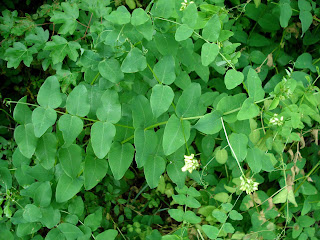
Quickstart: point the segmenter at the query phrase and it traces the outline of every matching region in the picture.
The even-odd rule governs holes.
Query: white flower
[[[180,11],[182,11],[190,4],[195,2],[192,1],[188,3],[188,0],[183,0],[185,1],[181,2],[181,6]]]
[[[254,182],[252,178],[248,178],[241,176],[240,178],[241,182],[240,186],[240,190],[245,191],[246,191],[247,194],[249,194],[259,189],[258,188],[259,183],[255,182]]]
[[[198,163],[197,159],[194,159],[194,154],[189,155],[191,156],[184,155],[184,157],[185,165],[180,169],[184,172],[189,171],[191,174],[192,172],[192,171],[199,167],[199,163]]]
[[[273,125],[279,126],[283,125],[284,121],[284,117],[282,115],[279,120],[278,115],[279,114],[273,114],[275,115],[271,118],[270,119],[270,123]]]

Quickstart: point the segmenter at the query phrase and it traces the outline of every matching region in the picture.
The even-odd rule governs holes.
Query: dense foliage
[[[31,13],[5,9],[0,18],[1,47],[0,52],[2,113],[0,133],[0,239],[97,239],[165,239],[319,239],[320,202],[319,151],[318,139],[320,94],[317,84],[320,62],[320,7],[318,1],[298,0],[262,1],[186,0],[124,1],[94,0],[50,1]]]

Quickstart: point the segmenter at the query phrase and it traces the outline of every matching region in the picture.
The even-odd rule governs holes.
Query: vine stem
[[[232,153],[233,153],[233,154],[235,158],[239,168],[241,172],[243,177],[246,178],[241,166],[237,157],[232,147],[228,137],[224,123],[223,119],[221,116],[221,121],[222,125],[225,135],[227,141]]]

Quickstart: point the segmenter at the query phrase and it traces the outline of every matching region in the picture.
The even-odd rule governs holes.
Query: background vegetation
[[[320,118],[319,113],[320,96],[318,85],[320,58],[319,1],[297,0],[263,1],[183,0],[127,1],[91,0],[46,1],[2,1],[0,21],[0,71],[1,75],[0,148],[0,239],[153,239],[319,239],[320,202],[319,155],[318,135]]]

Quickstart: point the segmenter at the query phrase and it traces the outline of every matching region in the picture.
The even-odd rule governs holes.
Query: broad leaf
[[[240,111],[238,112],[237,119],[240,120],[244,120],[253,118],[259,115],[260,111],[258,106],[254,104],[254,102],[252,97],[249,97],[244,101],[242,106],[241,107]]]
[[[82,231],[76,226],[72,224],[68,223],[62,223],[58,225],[57,229],[58,229],[63,233],[67,240],[74,240],[79,238],[83,236],[84,235]]]
[[[139,128],[135,130],[134,139],[134,143],[136,151],[135,158],[138,168],[144,166],[150,154],[152,154],[155,150],[157,146],[158,142],[158,138],[154,130],[144,130]]]
[[[181,170],[184,165],[183,161],[175,161],[169,164],[168,163],[167,169],[167,173],[171,180],[176,184],[177,184],[178,188],[182,188],[184,186],[186,177],[187,177],[187,172],[184,172]]]
[[[146,179],[147,182],[150,188],[155,188],[157,187],[159,183],[160,177],[165,170],[166,165],[165,161],[162,157],[158,156],[149,155],[146,162],[144,166],[144,172]]]
[[[108,169],[108,165],[106,160],[102,159],[95,158],[95,157],[91,155],[87,155],[85,160],[84,171],[84,186],[86,190],[89,190],[96,186],[104,177],[106,174]]]
[[[40,207],[47,207],[50,205],[52,196],[52,191],[51,186],[49,181],[45,181],[47,182],[42,182],[35,191],[34,194],[34,203]]]
[[[108,21],[112,22],[112,23],[120,25],[124,25],[130,22],[131,16],[130,12],[127,10],[125,6],[120,6],[115,10],[117,11],[112,11],[110,15],[107,17]]]
[[[244,76],[242,72],[239,72],[233,69],[230,69],[226,74],[224,79],[225,83],[227,89],[232,89],[236,87],[242,83],[244,79]]]
[[[83,129],[83,122],[80,118],[76,116],[72,116],[68,114],[61,116],[59,120],[58,121],[58,126],[60,131],[62,132],[63,138],[65,142],[63,146],[63,147],[67,147],[71,145],[76,139]]]
[[[62,99],[60,89],[60,85],[58,79],[54,76],[49,76],[45,81],[40,88],[37,97],[37,101],[39,105],[45,108],[56,108],[60,106],[62,102]]]
[[[132,111],[133,123],[134,128],[140,128],[138,127],[144,128],[150,126],[154,121],[153,115],[150,104],[148,100],[145,96],[141,95],[139,95],[133,99],[131,106]]]
[[[133,73],[137,72],[142,71],[147,67],[146,57],[143,55],[141,50],[137,48],[133,48],[127,55],[123,62],[122,63],[121,67],[121,71],[125,73]]]
[[[174,6],[174,1],[160,0],[158,0],[154,5],[152,9],[152,13],[153,12],[155,16],[160,17],[166,18],[167,19],[171,17],[173,13],[175,5]]]
[[[124,77],[124,75],[120,68],[120,64],[119,61],[113,58],[112,58],[101,61],[100,64],[99,62],[98,68],[101,75],[103,77],[114,83],[117,83],[121,81]]]
[[[150,99],[150,103],[154,117],[157,118],[168,110],[171,104],[174,97],[174,93],[171,87],[163,85],[157,84],[152,89],[152,91]]]
[[[67,99],[66,104],[67,111],[71,114],[76,115],[82,117],[86,116],[89,113],[90,109],[90,105],[88,99],[88,92],[85,86],[81,85],[78,85],[72,90]]]
[[[97,115],[98,119],[102,121],[106,121],[112,123],[117,123],[121,118],[121,106],[119,102],[119,98],[117,92],[113,90],[106,90],[103,94],[101,98],[101,102],[102,102],[101,106],[97,109]]]
[[[26,96],[22,98],[21,98],[16,105],[16,106],[14,109],[13,116],[14,120],[20,124],[27,124],[32,122],[32,112],[28,106],[29,105],[23,104],[27,102],[27,97]]]
[[[188,140],[190,136],[190,123],[187,121],[181,121],[176,115],[172,115],[169,119],[167,123],[164,131],[163,140],[163,148],[165,155],[169,155],[173,153],[186,143]]]
[[[219,52],[219,48],[217,44],[213,43],[205,43],[202,45],[201,54],[201,61],[203,66],[207,66],[213,62],[216,58]]]
[[[240,134],[234,133],[232,133],[229,138],[230,143],[236,157],[240,162],[244,160],[246,158],[247,154],[247,148],[248,140],[247,136],[241,133]],[[233,153],[232,154],[233,156]]]
[[[110,230],[107,230],[99,234],[94,238],[97,240],[103,240],[107,239],[109,240],[113,240],[117,237],[118,233],[118,231],[113,229],[108,229]]]
[[[141,8],[136,8],[132,13],[131,23],[133,26],[137,26],[141,25],[145,23],[150,19],[146,12]]]
[[[199,102],[201,94],[201,87],[199,83],[191,83],[182,93],[182,94],[179,99],[176,108],[176,112],[178,117],[186,117],[197,116],[199,111]]]
[[[81,177],[72,179],[68,176],[64,174],[59,178],[58,182],[55,195],[56,197],[56,201],[59,203],[65,202],[67,201],[76,195],[80,190],[83,184],[83,180]]]
[[[188,25],[190,28],[194,28],[196,24],[198,19],[198,15],[197,6],[194,2],[190,2],[187,7],[183,10],[183,14],[182,21],[183,23]]]
[[[247,84],[249,96],[253,98],[254,101],[258,101],[263,99],[265,94],[261,84],[262,84],[260,79],[257,73],[254,69],[250,68],[247,77]]]
[[[109,164],[114,177],[116,180],[120,180],[124,175],[130,166],[133,160],[134,154],[134,150],[133,145],[129,143],[121,144],[117,142],[114,142],[111,147],[108,157]]]
[[[288,23],[292,15],[292,9],[290,5],[290,0],[280,0],[280,6],[279,4],[280,10],[280,24],[282,28],[286,28],[288,25]]]
[[[108,122],[97,122],[92,125],[91,130],[91,139],[92,147],[96,156],[101,159],[102,159],[106,156],[109,151],[114,137],[116,133],[116,129],[114,125]]]
[[[75,144],[73,144],[66,148],[60,148],[58,152],[59,156],[59,160],[64,171],[69,177],[73,178],[77,177],[78,174],[80,170],[82,159],[82,148]]]
[[[31,158],[34,153],[37,146],[38,139],[35,135],[34,132],[34,128],[33,124],[29,123],[30,124],[23,125],[19,125],[19,126],[15,128],[14,134],[14,138],[19,148],[21,153],[27,158]]]
[[[178,41],[183,41],[189,38],[193,33],[193,29],[191,28],[186,24],[184,24],[180,25],[177,29],[177,30],[175,34],[175,40]]]
[[[213,134],[217,133],[222,129],[221,116],[222,116],[221,112],[219,112],[217,110],[205,115],[201,118],[199,120],[194,127],[195,128],[200,131],[206,134]]]
[[[23,217],[25,221],[30,222],[36,222],[40,219],[42,218],[42,214],[40,208],[32,204],[28,204],[24,207],[23,212]]]
[[[35,47],[27,48],[23,43],[19,42],[14,42],[13,45],[13,47],[8,48],[6,51],[4,56],[6,61],[7,61],[7,67],[10,68],[14,67],[16,69],[19,65],[21,61],[28,67],[30,67],[32,60],[33,62],[33,56],[31,56],[37,52],[37,51]]]
[[[206,24],[202,32],[202,36],[207,40],[211,42],[215,42],[218,40],[220,33],[221,29],[221,25],[219,17],[217,14],[214,14]]]
[[[258,173],[261,171],[262,167],[262,162],[264,154],[261,150],[257,148],[252,148],[254,149],[248,149],[246,160],[249,166],[253,173]]]
[[[174,56],[169,55],[167,56],[165,56],[158,61],[154,67],[153,71],[154,71],[155,74],[160,82],[168,85],[172,84],[175,80],[176,77],[175,72],[175,61],[173,57]]]
[[[56,111],[51,108],[47,108],[37,107],[32,113],[32,122],[34,126],[34,132],[36,137],[38,138],[42,136],[48,129],[50,127],[55,124],[57,118],[57,114]]]

